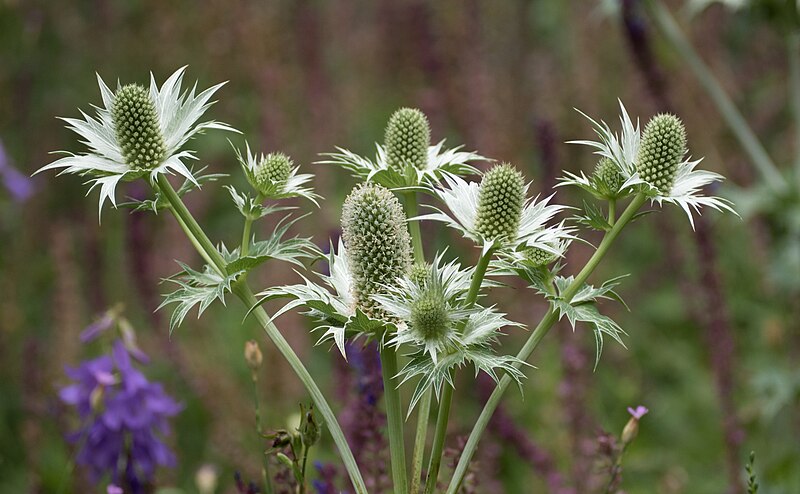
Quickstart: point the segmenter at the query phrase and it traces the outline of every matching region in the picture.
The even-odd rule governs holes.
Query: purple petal
[[[639,420],[650,411],[647,408],[641,405],[640,405],[635,408],[629,407],[628,406],[627,410],[630,415],[637,420]]]
[[[99,335],[111,327],[114,321],[112,317],[107,313],[103,317],[89,325],[79,336],[80,341],[83,343],[87,343],[95,339]]]
[[[109,484],[107,488],[107,494],[123,494],[123,490],[119,487],[115,485],[111,484]]]

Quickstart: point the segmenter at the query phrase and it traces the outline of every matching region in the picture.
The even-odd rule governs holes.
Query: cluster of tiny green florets
[[[409,277],[412,282],[420,286],[424,285],[429,277],[430,273],[430,266],[426,263],[418,262],[413,264],[409,273]]]
[[[617,193],[624,182],[623,177],[617,165],[610,159],[606,157],[602,157],[598,162],[595,168],[593,175],[596,180],[603,184],[609,193]]]
[[[385,286],[391,284],[398,278],[407,274],[411,266],[412,253],[410,236],[407,229],[405,215],[399,201],[387,188],[371,183],[358,185],[345,200],[342,215],[342,233],[354,282],[353,290],[356,306],[369,316],[376,318],[383,317],[383,313],[370,296],[385,292]]]
[[[557,259],[558,256],[539,247],[530,247],[525,249],[524,253],[526,261],[530,263],[533,266],[539,267],[548,265]]]
[[[112,118],[116,131],[116,137],[126,162],[131,167],[137,169],[151,170],[160,165],[166,154],[166,146],[161,132],[155,107],[147,89],[140,85],[132,84],[124,86],[117,91],[111,109]]]
[[[408,164],[418,169],[423,169],[427,166],[428,150],[430,143],[430,127],[427,118],[420,110],[409,108],[403,108],[398,110],[391,116],[386,129],[384,142],[387,164],[390,169],[402,172]]]
[[[686,137],[684,125],[678,117],[668,114],[661,114],[652,118],[643,131],[640,148],[637,159],[637,170],[642,179],[657,188],[660,193],[668,194],[672,187],[678,166],[686,151]]]
[[[427,289],[422,293],[418,299],[414,300],[411,306],[411,313],[410,322],[411,330],[415,332],[421,339],[428,340],[439,340],[449,331],[450,325],[450,318],[444,298],[440,290],[432,289]]]
[[[267,195],[277,187],[285,183],[289,178],[292,168],[293,162],[288,156],[282,153],[270,153],[265,156],[252,172],[252,185],[261,193]]]
[[[517,234],[522,209],[524,201],[525,187],[522,174],[509,164],[503,164],[494,167],[483,176],[480,187],[479,203],[475,226],[476,231],[485,239],[513,239]]]

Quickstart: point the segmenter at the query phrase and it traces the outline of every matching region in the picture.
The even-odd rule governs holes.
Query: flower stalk
[[[281,334],[262,307],[258,307],[252,311],[267,335],[276,346],[306,388],[327,426],[338,449],[355,491],[359,494],[367,494],[366,486],[341,428],[330,406],[316,383],[289,344]],[[155,186],[164,196],[169,203],[174,214],[186,234],[204,258],[211,261],[210,265],[220,274],[224,275],[226,271],[226,263],[219,252],[193,217],[164,175],[158,175]],[[253,307],[258,304],[254,295],[247,283],[237,283],[233,288],[234,292],[242,301],[246,307]]]
[[[509,375],[504,375],[487,401],[470,434],[446,492],[450,494],[456,494],[474,454],[481,436],[485,430],[504,393],[513,380]],[[563,297],[568,303],[580,289],[604,257],[615,240],[625,226],[629,223],[646,200],[646,196],[638,193],[618,219],[611,230],[606,233],[597,249],[587,263],[564,292]],[[526,361],[541,341],[558,319],[558,312],[551,306],[541,320],[517,355],[520,360]]]

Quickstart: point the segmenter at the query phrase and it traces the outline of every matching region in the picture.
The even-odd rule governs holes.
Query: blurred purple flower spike
[[[2,141],[0,141],[0,175],[6,188],[16,202],[21,203],[26,201],[34,192],[33,181],[13,167],[3,145]]]
[[[649,412],[649,409],[644,406],[640,405],[635,408],[629,407],[628,406],[627,410],[634,419],[639,420],[645,415]]]
[[[93,340],[113,325],[114,319],[112,315],[108,312],[102,317],[91,324],[84,329],[79,336],[80,341],[83,343],[87,343]]]
[[[152,478],[157,466],[173,466],[176,458],[160,438],[170,432],[168,419],[178,413],[182,407],[163,391],[161,384],[149,382],[139,370],[133,367],[129,351],[120,339],[114,343],[111,355],[105,355],[85,362],[76,368],[67,369],[66,374],[75,382],[60,390],[59,397],[65,403],[74,407],[82,421],[82,427],[69,436],[69,440],[78,445],[77,462],[88,467],[94,478],[98,480],[106,475],[110,475],[112,484],[108,486],[107,493],[122,492],[114,490],[119,484],[128,485],[133,493],[144,492],[145,487]],[[126,464],[123,471],[120,464]]]

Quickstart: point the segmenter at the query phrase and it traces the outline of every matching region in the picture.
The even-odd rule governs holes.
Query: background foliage
[[[323,248],[338,233],[339,207],[353,183],[343,172],[309,164],[338,145],[370,155],[391,112],[399,106],[419,106],[431,119],[434,143],[445,137],[492,158],[515,163],[534,182],[533,191],[548,191],[561,170],[592,170],[594,157],[565,140],[594,137],[575,107],[613,122],[620,97],[631,112],[645,119],[668,105],[686,121],[690,151],[730,179],[719,193],[732,198],[735,188],[751,189],[756,181],[754,169],[696,80],[639,8],[624,22],[614,2],[365,0],[204,2],[3,0],[0,4],[0,137],[7,162],[27,175],[50,160],[49,150],[79,148],[55,116],[72,116],[98,99],[94,71],[108,80],[144,81],[149,69],[161,80],[185,63],[202,87],[230,79],[210,114],[241,129],[255,149],[285,152],[316,175],[315,187],[327,203],[291,230],[311,236]],[[744,220],[708,212],[695,235],[675,208],[633,224],[625,233],[596,279],[631,273],[619,291],[634,311],[606,307],[629,334],[627,350],[609,344],[596,372],[590,331],[571,332],[563,323],[536,353],[523,398],[510,392],[503,409],[526,436],[513,442],[499,419],[485,438],[477,467],[481,492],[586,492],[596,470],[603,430],[618,435],[627,419],[626,406],[644,404],[651,409],[625,458],[623,488],[629,493],[721,493],[743,476],[749,450],[757,451],[756,468],[764,493],[800,493],[800,333],[798,329],[800,274],[769,268],[776,244],[787,242],[771,217],[756,214]],[[23,200],[0,188],[0,492],[87,492],[87,478],[68,467],[72,452],[62,438],[75,421],[58,401],[55,390],[66,382],[62,369],[99,350],[81,346],[76,335],[109,306],[122,302],[153,362],[147,371],[185,404],[170,440],[179,457],[179,468],[159,472],[159,484],[194,491],[194,475],[203,464],[215,465],[222,492],[234,492],[233,471],[257,478],[261,444],[255,439],[248,367],[241,355],[245,340],[262,337],[239,304],[211,308],[199,322],[192,318],[169,339],[167,313],[153,312],[165,288],[157,282],[177,270],[176,259],[198,264],[199,259],[170,216],[107,210],[99,227],[95,201],[82,198],[79,178],[36,176],[31,197]],[[785,25],[766,8],[733,10],[714,4],[682,18],[682,25],[778,163],[790,163],[798,145],[788,101]],[[274,350],[264,341],[266,371],[261,377],[269,427],[286,427],[306,395]],[[213,238],[234,243],[240,234],[239,218],[222,187],[212,183],[187,199]],[[345,372],[336,353],[314,346],[305,320],[289,314],[278,325],[326,390],[335,391],[333,377]],[[489,297],[504,304],[512,319],[534,324],[547,307],[529,291],[518,286],[495,290]],[[198,140],[203,163],[243,186],[236,159],[222,134]],[[467,433],[489,388],[459,382],[451,430]],[[455,235],[435,235],[436,225],[424,225],[428,252],[447,245],[471,259],[478,253]],[[289,266],[276,265],[250,277],[257,288],[296,280]],[[585,260],[590,250],[577,246],[570,254],[567,270]],[[124,189],[125,195],[142,198],[149,192],[138,182]],[[330,442],[315,451],[318,460],[335,460]],[[582,197],[562,190],[558,201],[578,205]],[[521,332],[506,340],[514,354],[526,335]],[[787,248],[800,249],[800,239],[790,237]]]

